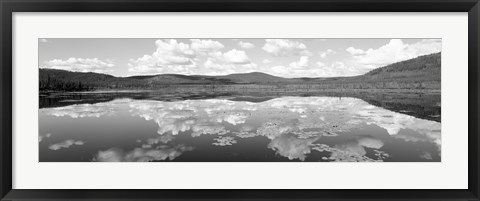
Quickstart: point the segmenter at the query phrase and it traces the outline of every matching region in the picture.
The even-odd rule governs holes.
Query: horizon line
[[[192,76],[214,77],[223,76],[235,75],[246,74],[259,73],[264,74],[275,77],[286,79],[295,79],[308,78],[312,79],[321,78],[325,78],[354,77],[364,75],[371,71],[369,71],[363,74],[357,75],[340,76],[324,77],[291,77],[291,78],[274,75],[264,72],[255,71],[243,73],[234,73],[222,75],[212,75],[192,74],[183,74],[167,73],[161,74],[163,73],[157,74],[140,75],[120,76],[116,76],[111,74],[105,73],[91,72],[93,71],[83,72],[66,70],[62,69],[48,68],[39,68],[39,70],[42,69],[52,70],[65,71],[75,73],[92,73],[106,75],[112,76],[118,78],[128,78],[140,76],[150,76],[171,75]],[[378,67],[381,68],[383,67]]]

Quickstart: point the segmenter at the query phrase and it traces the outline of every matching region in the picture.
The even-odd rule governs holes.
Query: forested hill
[[[441,61],[441,53],[436,53],[419,57],[412,59],[399,62],[375,69],[363,75],[351,77],[317,78],[284,78],[258,72],[239,74],[233,74],[220,76],[187,75],[169,74],[153,75],[145,76],[115,77],[107,74],[73,72],[62,70],[40,68],[40,91],[80,91],[102,89],[151,89],[162,88],[174,85],[222,86],[227,85],[252,85],[269,86],[270,89],[274,85],[278,87],[296,85],[310,88],[321,89],[386,89],[440,89]]]
[[[353,78],[368,83],[385,83],[384,87],[401,88],[416,88],[441,89],[441,53],[434,53],[436,54],[425,55],[412,59],[388,65],[384,67],[373,70],[363,75]]]
[[[320,78],[314,78],[304,79],[304,83],[318,84],[322,85],[326,88],[336,88],[363,89],[373,88],[378,89],[383,89],[387,88],[392,89],[435,89],[439,90],[441,86],[441,52],[428,55],[420,56],[416,58],[395,63],[372,70],[363,75],[348,77]]]
[[[82,91],[99,89],[104,88],[119,88],[126,87],[130,88],[139,87],[144,87],[145,83],[141,80],[120,78],[121,77],[115,77],[111,75],[88,72],[87,73],[66,71],[65,70],[49,69],[40,68],[39,73],[39,85],[40,91]]]
[[[383,79],[386,78],[421,78],[424,80],[436,80],[440,81],[441,74],[441,53],[437,53],[433,54],[427,55],[422,56],[412,59],[388,65],[384,67],[378,68],[371,71],[361,77],[368,77],[376,79],[379,78]]]

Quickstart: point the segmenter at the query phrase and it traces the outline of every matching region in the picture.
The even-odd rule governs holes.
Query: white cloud
[[[97,58],[77,58],[71,57],[66,60],[56,59],[44,62],[45,65],[39,68],[48,68],[55,69],[72,71],[81,72],[90,72],[103,73],[112,72],[114,65],[113,61],[107,60],[103,61]]]
[[[209,40],[191,39],[191,47],[194,51],[199,52],[208,52],[217,51],[225,47],[224,46],[224,45],[217,41]]]
[[[209,71],[204,74],[209,75],[224,75],[236,73],[243,73],[255,71],[257,64],[254,63],[238,64],[227,63],[213,59],[209,58],[203,65],[203,67],[204,67],[209,70]]]
[[[267,39],[262,49],[269,54],[280,57],[289,56],[300,56],[298,60],[290,63],[278,65],[271,68],[263,65],[261,70],[248,56],[245,50],[236,49],[222,50],[226,48],[220,41],[199,39],[191,39],[187,43],[174,40],[156,40],[157,49],[154,53],[130,60],[129,71],[133,74],[154,74],[165,73],[188,74],[222,75],[234,73],[243,73],[257,71],[261,71],[285,77],[318,77],[351,76],[363,74],[370,70],[396,62],[413,58],[422,55],[441,51],[441,40],[423,40],[413,44],[407,44],[399,39],[393,39],[383,46],[376,49],[362,49],[351,47],[345,49],[351,56],[346,59],[327,63],[319,62],[318,59],[324,59],[337,52],[332,49],[328,49],[314,54],[310,52],[305,44],[299,41],[284,39]],[[239,40],[234,41],[243,49],[253,48],[253,44]],[[264,64],[272,63],[272,58],[258,58]]]
[[[242,40],[224,39],[163,39],[155,41],[155,47],[149,52],[133,57],[128,61],[127,67],[129,75],[162,74],[171,73],[189,75],[193,74],[214,75],[222,75],[232,73],[243,73],[257,71],[268,73],[274,73],[283,77],[307,76],[314,77],[350,76],[363,74],[373,69],[387,65],[392,63],[409,59],[422,55],[438,52],[441,50],[441,40],[435,39],[418,40],[418,42],[408,43],[399,39],[387,40],[383,46],[369,49],[362,47],[346,46],[342,51],[332,47],[319,49],[322,44],[318,43],[324,39],[303,40],[287,39],[266,39],[264,44],[260,44],[263,39],[246,39]],[[117,71],[118,61],[107,60],[103,57],[95,58],[73,58],[52,59],[41,64],[39,68],[51,68],[82,72],[110,73]],[[39,43],[52,41],[48,39],[39,38]],[[261,52],[256,52],[248,48],[262,48]]]
[[[222,63],[218,63],[213,59],[209,58],[203,65],[205,68],[209,70],[206,74],[209,75],[222,75],[231,74],[236,72],[235,70],[236,66],[233,64]]]
[[[326,49],[328,50],[319,53],[321,58],[325,58],[329,55],[337,53],[335,51],[331,49]]]
[[[307,56],[301,56],[299,60],[299,61],[292,62],[289,66],[292,68],[297,69],[308,67],[308,63],[309,59]]]
[[[423,55],[429,54],[436,53],[441,51],[441,40],[437,39],[425,39],[413,44],[406,44],[400,39],[391,39],[389,43],[382,46],[376,49],[363,50],[352,47],[346,49],[354,56],[353,65],[358,66],[364,73],[372,69],[384,66],[397,62],[414,58]]]
[[[257,70],[255,69],[259,66],[255,63],[246,63],[248,64],[244,64],[240,66],[240,67],[244,69],[244,71],[248,71],[249,72],[255,70]]]
[[[217,52],[211,53],[209,58],[204,62],[203,67],[210,71],[204,74],[211,75],[223,75],[235,73],[241,73],[254,71],[257,66],[257,64],[251,62],[245,51],[233,49],[225,53]]]
[[[287,78],[302,77],[320,77],[320,72],[322,71],[317,68],[298,68],[298,69],[290,67],[280,66],[276,66],[269,68],[268,73],[269,73],[273,75]]]
[[[238,42],[238,43],[241,48],[246,49],[251,49],[255,47],[252,43],[245,42],[241,41]]]
[[[337,61],[335,62],[334,62],[329,65],[325,65],[325,64],[321,62],[317,62],[318,67],[319,65],[318,77],[330,77],[345,76],[349,76],[358,75],[359,73],[358,69],[354,66],[348,65],[342,62]]]
[[[350,66],[345,65],[343,62],[334,62],[328,65],[322,62],[316,62],[316,65],[308,65],[308,57],[303,57],[298,61],[291,63],[288,67],[284,66],[275,66],[267,69],[266,72],[277,76],[290,78],[299,77],[326,77],[347,76],[358,75],[359,73],[357,68]]]
[[[307,49],[306,45],[302,43],[285,39],[266,39],[266,44],[261,48],[265,51],[270,54],[277,56],[285,56],[291,54],[297,54],[295,55],[301,54],[305,55],[310,53]]]
[[[157,49],[153,54],[144,56],[137,59],[132,59],[128,65],[130,66],[129,71],[135,74],[153,74],[164,73],[187,74],[198,74],[198,73],[211,75],[226,74],[244,71],[256,67],[256,64],[252,63],[251,62],[245,51],[235,49],[225,52],[219,51],[225,47],[222,43],[212,40],[191,39],[189,44],[178,42],[172,39],[170,40],[157,40],[156,45]],[[203,62],[203,66],[198,66],[197,62]]]
[[[270,68],[269,67],[269,72],[267,72],[273,75],[283,77],[287,77],[289,74],[289,69],[287,67],[283,66],[274,66]]]
[[[224,69],[224,65],[219,64],[214,61],[214,59],[208,58],[210,59],[206,59],[208,60],[203,64],[205,68],[214,69]]]
[[[224,47],[217,42],[209,40],[203,40],[193,39],[191,40],[192,44],[191,45],[179,42],[173,39],[168,40],[158,40],[155,42],[157,50],[151,55],[145,55],[137,59],[130,59],[128,71],[138,74],[167,73],[177,73],[190,74],[190,69],[196,67],[196,63],[194,59],[196,53],[201,52],[206,52],[216,50]]]
[[[307,56],[301,56],[298,61],[294,61],[287,66],[280,65],[266,68],[264,72],[277,76],[290,78],[297,77],[327,77],[346,76],[350,76],[357,75],[360,73],[359,69],[354,66],[348,65],[342,62],[337,61],[329,64],[328,65],[324,63],[319,61],[315,63],[317,65],[311,65],[309,59],[311,58]]]
[[[272,60],[268,59],[264,59],[263,58],[262,63],[267,64],[272,62]]]
[[[353,55],[358,55],[365,54],[365,51],[361,49],[357,49],[353,47],[349,47],[345,50],[348,52]]]
[[[223,58],[226,63],[237,64],[245,64],[250,63],[250,60],[244,51],[233,49],[223,54]]]
[[[158,40],[155,42],[157,49],[155,53],[158,53],[154,56],[161,56],[160,53],[163,53],[169,55],[179,55],[190,57],[194,55],[195,53],[194,49],[190,47],[190,45],[184,43],[178,42],[177,41],[173,39],[168,39],[170,40]]]

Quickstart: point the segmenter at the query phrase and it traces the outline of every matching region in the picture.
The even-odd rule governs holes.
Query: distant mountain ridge
[[[402,88],[417,87],[439,88],[440,84],[441,62],[441,53],[435,53],[395,63],[370,71],[363,75],[348,77],[314,78],[286,78],[270,75],[265,73],[257,72],[233,74],[217,76],[166,74],[123,77],[117,77],[110,75],[95,73],[84,73],[61,70],[40,68],[40,90],[46,91],[50,90],[73,91],[105,89],[153,88],[171,85],[210,85],[214,84],[221,85],[250,84],[266,85],[277,84],[307,84],[324,85],[324,87],[346,87],[350,88],[361,87],[371,87],[375,88],[380,87],[397,87]]]

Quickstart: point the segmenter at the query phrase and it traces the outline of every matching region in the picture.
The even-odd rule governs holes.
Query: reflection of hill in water
[[[317,96],[340,97],[353,97],[361,99],[372,105],[400,113],[410,115],[419,118],[441,122],[441,105],[440,94],[410,93],[327,93],[306,94],[304,93],[288,94],[283,93],[243,94],[242,95],[227,93],[221,93],[211,94],[207,93],[191,94],[162,94],[153,92],[127,93],[62,93],[44,94],[40,96],[40,108],[58,107],[79,104],[91,104],[110,101],[119,98],[128,98],[138,100],[154,100],[170,102],[184,100],[199,100],[216,98],[223,99],[227,99],[233,101],[243,101],[255,103],[266,101],[284,96],[298,96],[302,97]]]
[[[441,123],[441,99],[440,94],[420,94],[412,93],[408,94],[390,93],[359,93],[357,94],[348,94],[345,96],[355,97],[363,100],[373,105],[404,114],[407,114],[418,118],[436,121]]]

